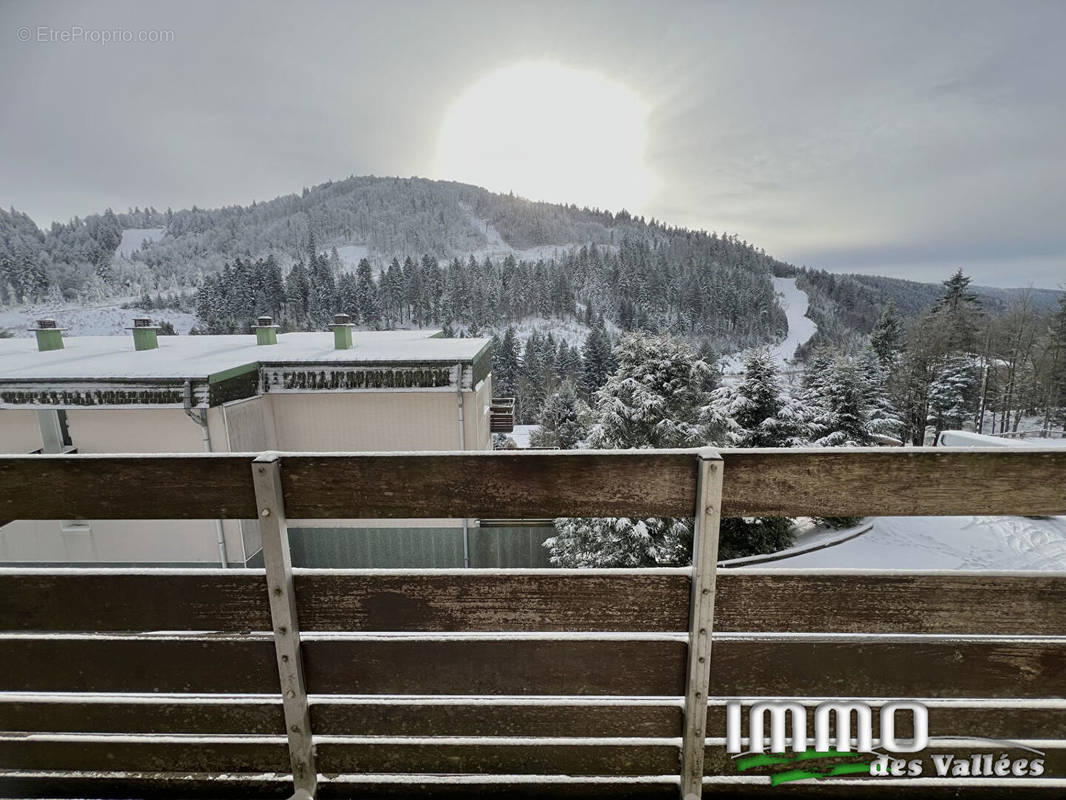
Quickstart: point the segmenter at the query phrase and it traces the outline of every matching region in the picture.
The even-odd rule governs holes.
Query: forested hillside
[[[792,266],[731,235],[688,231],[631,215],[531,201],[462,184],[413,178],[349,177],[261,203],[212,209],[107,211],[40,230],[26,214],[0,210],[0,304],[81,302],[133,296],[176,297],[200,289],[201,330],[242,330],[256,314],[270,312],[293,328],[320,327],[336,311],[351,313],[367,328],[401,325],[448,325],[470,333],[534,318],[578,318],[585,326],[601,318],[607,328],[674,333],[705,341],[720,352],[779,339],[787,325],[771,289],[770,274],[794,275],[811,299],[809,314],[820,330],[808,347],[853,342],[869,332],[890,299],[909,318],[934,305],[941,287],[881,277],[835,274]],[[973,288],[987,312],[1003,311],[1017,291]],[[1056,302],[1053,292],[1035,291],[1031,303],[1040,310]]]
[[[670,332],[708,341],[716,349],[734,349],[777,339],[788,326],[775,299],[769,271],[731,265],[734,248],[742,255],[746,248],[729,238],[690,233],[655,244],[626,235],[616,249],[585,245],[557,258],[531,261],[513,257],[440,261],[434,256],[395,258],[377,276],[368,259],[362,259],[354,273],[342,270],[338,252],[320,253],[313,241],[307,254],[285,275],[276,256],[252,261],[236,259],[218,274],[206,277],[198,296],[197,309],[204,333],[246,332],[258,314],[270,314],[290,329],[316,329],[327,325],[335,313],[348,313],[356,323],[371,330],[404,326],[443,326],[471,335],[531,318],[563,320],[576,318],[588,326],[605,322],[618,329]]]
[[[199,286],[204,275],[215,273],[238,258],[253,261],[273,255],[285,273],[301,259],[309,267],[307,255],[312,238],[323,252],[337,247],[343,269],[351,270],[365,256],[377,274],[394,258],[430,256],[439,259],[514,255],[534,261],[594,244],[613,253],[627,238],[671,259],[688,259],[687,266],[723,267],[761,274],[789,267],[735,237],[706,235],[635,218],[624,211],[616,213],[530,201],[462,184],[421,179],[351,177],[265,202],[207,210],[194,207],[185,211],[133,209],[126,213],[105,212],[40,231],[29,218],[15,211],[0,213],[0,303],[39,300],[51,292],[69,300],[111,291],[117,294]],[[157,231],[158,237],[122,254],[118,252],[123,230]]]
[[[943,294],[943,285],[934,283],[924,283],[889,277],[852,274],[841,274],[799,267],[794,273],[797,278],[797,286],[807,292],[810,299],[808,315],[818,326],[818,333],[800,350],[803,357],[822,346],[831,345],[855,348],[874,328],[877,321],[890,302],[904,318],[912,319],[935,308]],[[991,287],[974,286],[969,288],[986,314],[1000,316],[1019,303],[1024,303],[1035,313],[1049,313],[1058,308],[1060,292],[1044,289],[1006,289]]]

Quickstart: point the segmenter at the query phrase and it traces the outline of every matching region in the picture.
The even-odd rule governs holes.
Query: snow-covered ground
[[[971,569],[1008,570],[1066,570],[1066,517],[1037,518],[978,516],[952,517],[874,517],[871,531],[841,544],[814,552],[760,565],[765,568],[833,568],[965,570]]]
[[[157,322],[164,320],[171,322],[179,334],[187,334],[196,322],[195,314],[169,309],[146,311],[138,309],[121,308],[121,304],[135,301],[138,297],[113,298],[93,305],[69,303],[51,304],[46,303],[0,308],[0,329],[9,329],[16,337],[30,337],[36,320],[42,318],[54,318],[61,328],[66,328],[65,336],[78,336],[127,335],[125,328],[130,327],[135,316],[149,316]]]
[[[515,424],[513,432],[507,435],[514,440],[519,449],[528,449],[530,445],[530,435],[533,430],[539,426],[535,425],[521,425]]]
[[[144,241],[154,242],[162,238],[165,233],[165,229],[161,228],[147,228],[145,229],[127,229],[123,231],[121,241],[118,248],[117,254],[127,259],[132,253],[141,248]]]
[[[813,321],[805,316],[809,307],[809,298],[807,293],[797,287],[795,278],[772,277],[772,281],[779,303],[786,314],[788,329],[785,339],[770,348],[776,362],[782,370],[792,366],[792,361],[796,348],[810,339],[817,331],[817,326]],[[743,370],[739,354],[723,357],[720,363],[724,374],[738,374]]]
[[[513,248],[489,221],[477,216],[473,209],[461,204],[471,223],[485,235],[487,241],[486,246],[459,255],[463,260],[471,256],[480,261],[487,257],[497,260],[512,254],[517,260],[534,261],[560,257],[570,251],[581,247],[581,243],[536,246],[524,249]],[[603,249],[611,249],[611,246],[597,246]]]
[[[361,260],[370,256],[369,249],[366,245],[360,244],[346,244],[336,248],[342,263],[347,270],[354,272]]]
[[[785,278],[773,277],[773,284],[779,298],[779,302],[786,314],[788,325],[788,333],[785,339],[773,347],[771,351],[778,363],[784,367],[791,363],[797,347],[806,342],[817,332],[817,326],[812,320],[805,316],[809,307],[809,298],[807,293],[797,287],[795,278]]]

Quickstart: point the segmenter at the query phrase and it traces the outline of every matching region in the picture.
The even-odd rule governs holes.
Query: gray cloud
[[[471,83],[491,70],[525,59],[546,59],[608,75],[641,95],[652,107],[647,155],[660,189],[639,212],[677,224],[733,231],[785,260],[839,270],[874,271],[936,281],[960,265],[982,284],[1056,286],[1066,279],[1066,56],[1058,41],[1066,19],[1062,2],[821,3],[442,2],[261,3],[0,3],[0,87],[6,108],[0,118],[0,203],[25,210],[42,224],[112,206],[210,206],[259,200],[353,173],[433,176],[437,131],[449,104]],[[156,44],[18,41],[18,28],[66,30],[75,25],[88,29],[173,30],[173,42]]]

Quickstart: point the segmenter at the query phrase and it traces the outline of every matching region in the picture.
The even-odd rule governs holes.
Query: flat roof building
[[[0,453],[146,453],[282,451],[402,451],[490,450],[491,346],[487,338],[443,338],[439,331],[358,332],[339,314],[332,331],[279,334],[269,318],[262,318],[251,335],[161,336],[147,319],[136,320],[129,336],[67,337],[52,321],[40,321],[35,338],[0,339]],[[0,527],[0,563],[92,561],[110,563],[250,563],[259,549],[256,524],[232,521],[44,523],[19,521]],[[460,521],[418,521],[417,526],[459,527]],[[404,525],[404,521],[359,522],[360,527]]]

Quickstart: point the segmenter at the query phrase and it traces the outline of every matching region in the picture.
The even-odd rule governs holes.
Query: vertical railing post
[[[308,699],[304,678],[293,576],[281,479],[280,461],[278,454],[264,454],[251,462],[259,519],[275,645],[283,702],[284,714],[295,792],[306,791],[312,798],[316,792],[317,776],[313,748]]]
[[[697,456],[697,479],[691,590],[689,643],[682,744],[681,795],[683,800],[698,800],[702,796],[704,752],[706,735],[707,701],[711,670],[711,639],[713,624],[723,480],[723,461],[716,449],[701,449]]]

